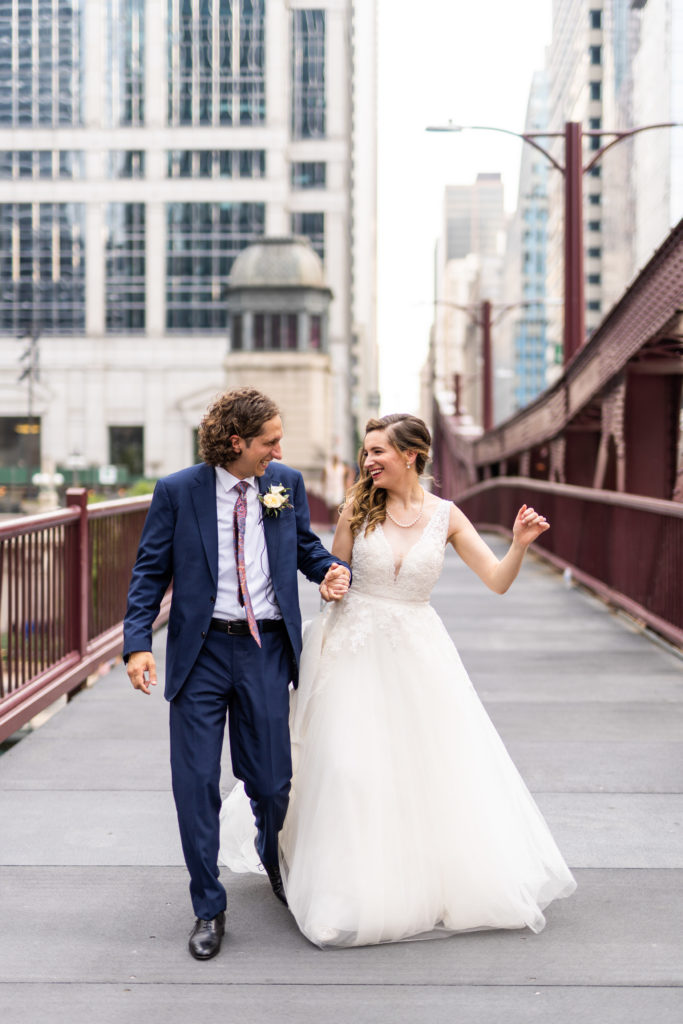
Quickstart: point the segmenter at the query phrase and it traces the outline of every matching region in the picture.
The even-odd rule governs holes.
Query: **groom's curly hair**
[[[385,430],[390,444],[400,453],[415,452],[415,467],[419,477],[423,474],[429,459],[431,435],[424,421],[415,416],[407,414],[391,414],[378,419],[370,419],[365,426],[365,434],[375,430]],[[351,506],[350,528],[354,538],[364,525],[366,533],[371,532],[386,519],[386,490],[375,486],[370,475],[365,469],[366,456],[363,444],[359,451],[358,461],[360,472],[358,480],[348,492],[345,504]]]
[[[225,467],[239,457],[239,452],[234,450],[231,439],[234,434],[247,441],[247,445],[260,433],[265,423],[279,414],[279,409],[272,399],[250,386],[242,386],[228,391],[215,400],[201,421],[198,437],[200,458],[209,465]]]

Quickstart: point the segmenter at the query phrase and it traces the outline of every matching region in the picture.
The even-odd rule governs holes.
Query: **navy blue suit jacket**
[[[215,469],[203,463],[160,479],[157,483],[143,530],[129,590],[127,611],[124,621],[124,657],[135,651],[152,651],[152,626],[169,583],[173,580],[172,600],[168,625],[165,697],[172,701],[187,679],[201,648],[213,614],[218,575],[218,539]],[[262,494],[273,484],[281,484],[288,488],[292,509],[282,511],[277,517],[264,515],[263,520],[272,584],[288,635],[292,659],[292,680],[296,686],[302,642],[302,627],[298,596],[297,569],[315,583],[320,583],[334,559],[310,528],[310,518],[303,478],[299,472],[274,460],[257,481]]]

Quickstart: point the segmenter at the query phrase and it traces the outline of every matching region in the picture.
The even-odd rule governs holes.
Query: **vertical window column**
[[[168,65],[169,71],[168,120],[171,125],[223,125],[256,124],[265,122],[265,0],[175,0],[168,0]]]
[[[292,96],[291,129],[293,138],[298,139],[326,137],[325,71],[325,12],[321,10],[293,10],[292,15]]]
[[[107,210],[106,276],[106,328],[109,333],[127,333],[143,331],[145,326],[145,206],[141,203],[111,203]]]

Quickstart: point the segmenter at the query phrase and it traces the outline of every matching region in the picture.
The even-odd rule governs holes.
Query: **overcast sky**
[[[533,70],[543,67],[551,30],[551,0],[479,0],[475,3],[456,0],[379,0],[378,326],[380,351],[381,412],[417,411],[419,370],[426,356],[432,294],[434,243],[439,232],[444,185],[472,183],[478,172],[502,172],[507,210],[515,207],[521,142],[497,133],[475,132],[446,135],[425,133],[426,125],[444,123],[491,125],[522,131]]]

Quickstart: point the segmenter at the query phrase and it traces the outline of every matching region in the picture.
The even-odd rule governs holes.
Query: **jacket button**
[[[216,598],[214,597],[216,596],[211,596],[210,599],[211,603],[215,603]]]
[[[201,636],[203,638],[207,637],[206,636],[206,632],[204,631],[202,631]]]

